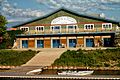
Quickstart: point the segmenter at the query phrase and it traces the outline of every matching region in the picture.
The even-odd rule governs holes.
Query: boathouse
[[[106,47],[113,47],[114,40],[116,32],[116,30],[120,27],[119,22],[111,20],[106,19],[104,18],[96,17],[80,14],[74,11],[64,8],[62,8],[58,9],[53,12],[38,18],[34,20],[30,21],[24,23],[13,27],[14,28],[15,28],[18,30],[22,30],[25,32],[16,36],[16,43],[17,48],[67,48],[86,47],[101,47],[99,46]]]

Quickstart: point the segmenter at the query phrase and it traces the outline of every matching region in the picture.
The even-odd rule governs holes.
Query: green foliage
[[[18,66],[24,64],[28,61],[34,56],[36,56],[34,55],[38,52],[30,50],[26,51],[21,51],[7,50],[0,50],[0,65],[9,66],[7,65],[12,66]]]
[[[8,38],[8,36],[6,35],[8,35],[6,31],[6,26],[4,26],[8,23],[7,22],[4,16],[0,15],[0,38],[1,36],[3,40],[2,41],[1,43],[0,41],[0,49],[6,48],[6,41]]]
[[[117,49],[113,49],[99,50],[87,50],[89,51],[85,50],[79,50],[75,51],[73,50],[71,51],[69,50],[63,53],[60,58],[55,61],[52,65],[61,66],[83,66],[98,67],[109,67],[111,66],[112,67],[117,65],[115,64],[119,65],[118,62],[119,60],[120,62],[120,50],[118,47]],[[114,65],[113,63],[114,61]]]
[[[9,47],[10,37],[8,33],[6,32],[2,37],[3,39],[1,44],[0,42],[0,49],[4,49]]]
[[[6,28],[5,24],[7,24],[7,22],[4,16],[0,15],[0,35],[4,35],[6,32]]]
[[[7,48],[11,48],[13,46],[14,42],[15,38],[16,40],[16,35],[19,34],[23,33],[23,31],[19,30],[15,30],[17,31],[7,31],[7,33],[8,33],[10,38],[8,42],[7,40],[7,46],[8,44]]]

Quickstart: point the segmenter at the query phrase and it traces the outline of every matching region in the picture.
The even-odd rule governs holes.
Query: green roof
[[[120,27],[120,23],[117,21],[107,19],[103,18],[98,17],[100,18],[96,17],[95,17],[88,15],[81,14],[75,11],[62,7],[63,8],[60,8],[50,13],[45,15],[33,20],[31,20],[27,22],[14,26],[13,27],[13,28],[17,28],[17,27],[25,25],[30,23],[33,22],[46,18],[60,11],[64,11],[72,14],[78,16],[91,19],[97,20],[105,22],[113,23],[119,25]]]

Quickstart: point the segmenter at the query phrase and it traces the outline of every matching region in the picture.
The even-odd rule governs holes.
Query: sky
[[[46,14],[48,14],[53,11],[61,7],[64,7],[70,9],[79,13],[82,14],[90,15],[91,14],[104,14],[107,19],[111,19],[116,21],[120,21],[120,0],[0,0],[0,10],[1,14],[5,16],[8,22],[7,26],[9,27],[13,26],[17,24],[21,24],[22,23],[30,20],[33,19],[37,18]]]

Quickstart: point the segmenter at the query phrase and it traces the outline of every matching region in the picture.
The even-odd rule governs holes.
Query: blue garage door
[[[69,47],[76,47],[76,39],[69,39]]]
[[[42,40],[37,40],[37,48],[44,48],[44,41]]]
[[[87,38],[86,41],[86,47],[94,47],[94,39],[92,38]]]
[[[59,48],[60,44],[60,40],[58,39],[54,39],[52,40],[53,48]]]
[[[22,40],[22,48],[28,48],[28,40]]]

